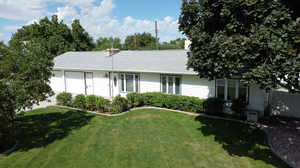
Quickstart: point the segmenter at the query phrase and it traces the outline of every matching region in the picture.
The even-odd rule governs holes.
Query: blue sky
[[[159,36],[162,41],[168,41],[182,36],[178,29],[178,19],[180,12],[181,0],[100,0],[0,0],[0,40],[7,42],[15,31],[22,26],[30,24],[45,16],[50,16],[54,14],[58,15],[59,19],[63,20],[66,24],[70,25],[73,19],[80,19],[81,23],[90,34],[96,39],[100,37],[120,37],[123,39],[128,35],[138,32],[147,32],[154,33],[154,21],[157,20],[159,24]]]

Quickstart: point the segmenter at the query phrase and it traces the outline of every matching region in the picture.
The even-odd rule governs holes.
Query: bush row
[[[69,106],[77,108],[89,110],[93,111],[106,112],[120,113],[132,108],[146,105],[147,106],[151,106],[171,109],[185,111],[200,113],[200,112],[204,112],[211,115],[222,115],[224,107],[224,101],[216,98],[200,99],[201,98],[186,96],[165,94],[156,92],[144,93],[131,93],[127,94],[126,98],[119,96],[117,96],[111,101],[102,97],[93,95],[86,96],[84,95],[78,95],[73,98],[71,94],[63,92],[57,95],[56,99],[59,105]],[[244,101],[237,100],[233,102],[232,109],[238,113],[242,113],[245,109],[246,106]]]
[[[61,93],[56,96],[56,101],[58,105],[68,106],[82,109],[94,111],[104,112],[108,112],[111,105],[111,104],[110,100],[104,98],[99,96],[92,95],[86,96],[81,94],[77,95],[76,95],[73,99],[72,94],[64,92],[62,93]]]
[[[165,94],[153,92],[154,93],[146,93],[140,94],[140,97],[136,103],[136,104],[140,104],[141,99],[144,105],[166,108],[170,109],[186,111],[200,113],[198,112],[203,112],[203,104],[205,100],[204,99],[200,99],[196,97],[185,96],[179,95],[175,95]]]
[[[93,111],[106,112],[120,113],[132,108],[146,105],[150,106],[166,108],[177,110],[187,111],[194,112],[201,112],[204,110],[203,107],[204,99],[200,99],[196,97],[192,97],[179,95],[172,95],[155,92],[149,93],[131,93],[127,94],[126,98],[119,96],[116,97],[111,101],[102,97],[97,96],[93,95],[88,96],[82,95],[77,95],[73,99],[71,93],[62,93],[58,94],[56,98],[57,100],[57,104],[60,105],[69,106]]]

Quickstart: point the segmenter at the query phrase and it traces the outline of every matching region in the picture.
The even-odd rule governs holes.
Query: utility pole
[[[159,22],[155,21],[155,30],[156,44],[156,49],[159,50],[158,41],[158,23]]]

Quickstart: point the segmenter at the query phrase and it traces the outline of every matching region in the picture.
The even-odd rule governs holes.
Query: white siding
[[[94,84],[94,94],[100,96],[107,97],[111,96],[109,94],[110,89],[109,91],[109,75],[108,77],[109,73],[108,72],[100,71],[94,71],[93,74],[94,80],[93,78]]]
[[[265,109],[265,104],[267,104],[268,103],[264,101],[267,101],[266,96],[267,96],[266,93],[257,86],[250,86],[249,95],[249,104],[247,108],[250,110],[260,111],[261,112],[260,115],[263,115],[264,107]]]
[[[210,97],[214,97],[215,95],[215,81],[210,81],[206,79],[201,79],[197,76],[189,75],[186,75],[182,76],[182,95],[199,97],[204,99]]]
[[[150,92],[160,92],[160,74],[143,73],[141,74],[140,75],[140,91],[141,93]]]
[[[53,71],[53,75],[51,79],[50,80],[50,85],[53,91],[56,92],[61,92],[65,91],[65,87],[63,77],[63,71]]]
[[[66,88],[66,92],[72,93],[75,94],[85,94],[85,87],[84,76],[84,72],[67,72],[66,70],[65,74]]]

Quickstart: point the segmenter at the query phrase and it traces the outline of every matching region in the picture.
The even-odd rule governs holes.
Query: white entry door
[[[93,95],[94,93],[93,78],[93,73],[89,72],[85,72],[85,91],[87,95]]]

